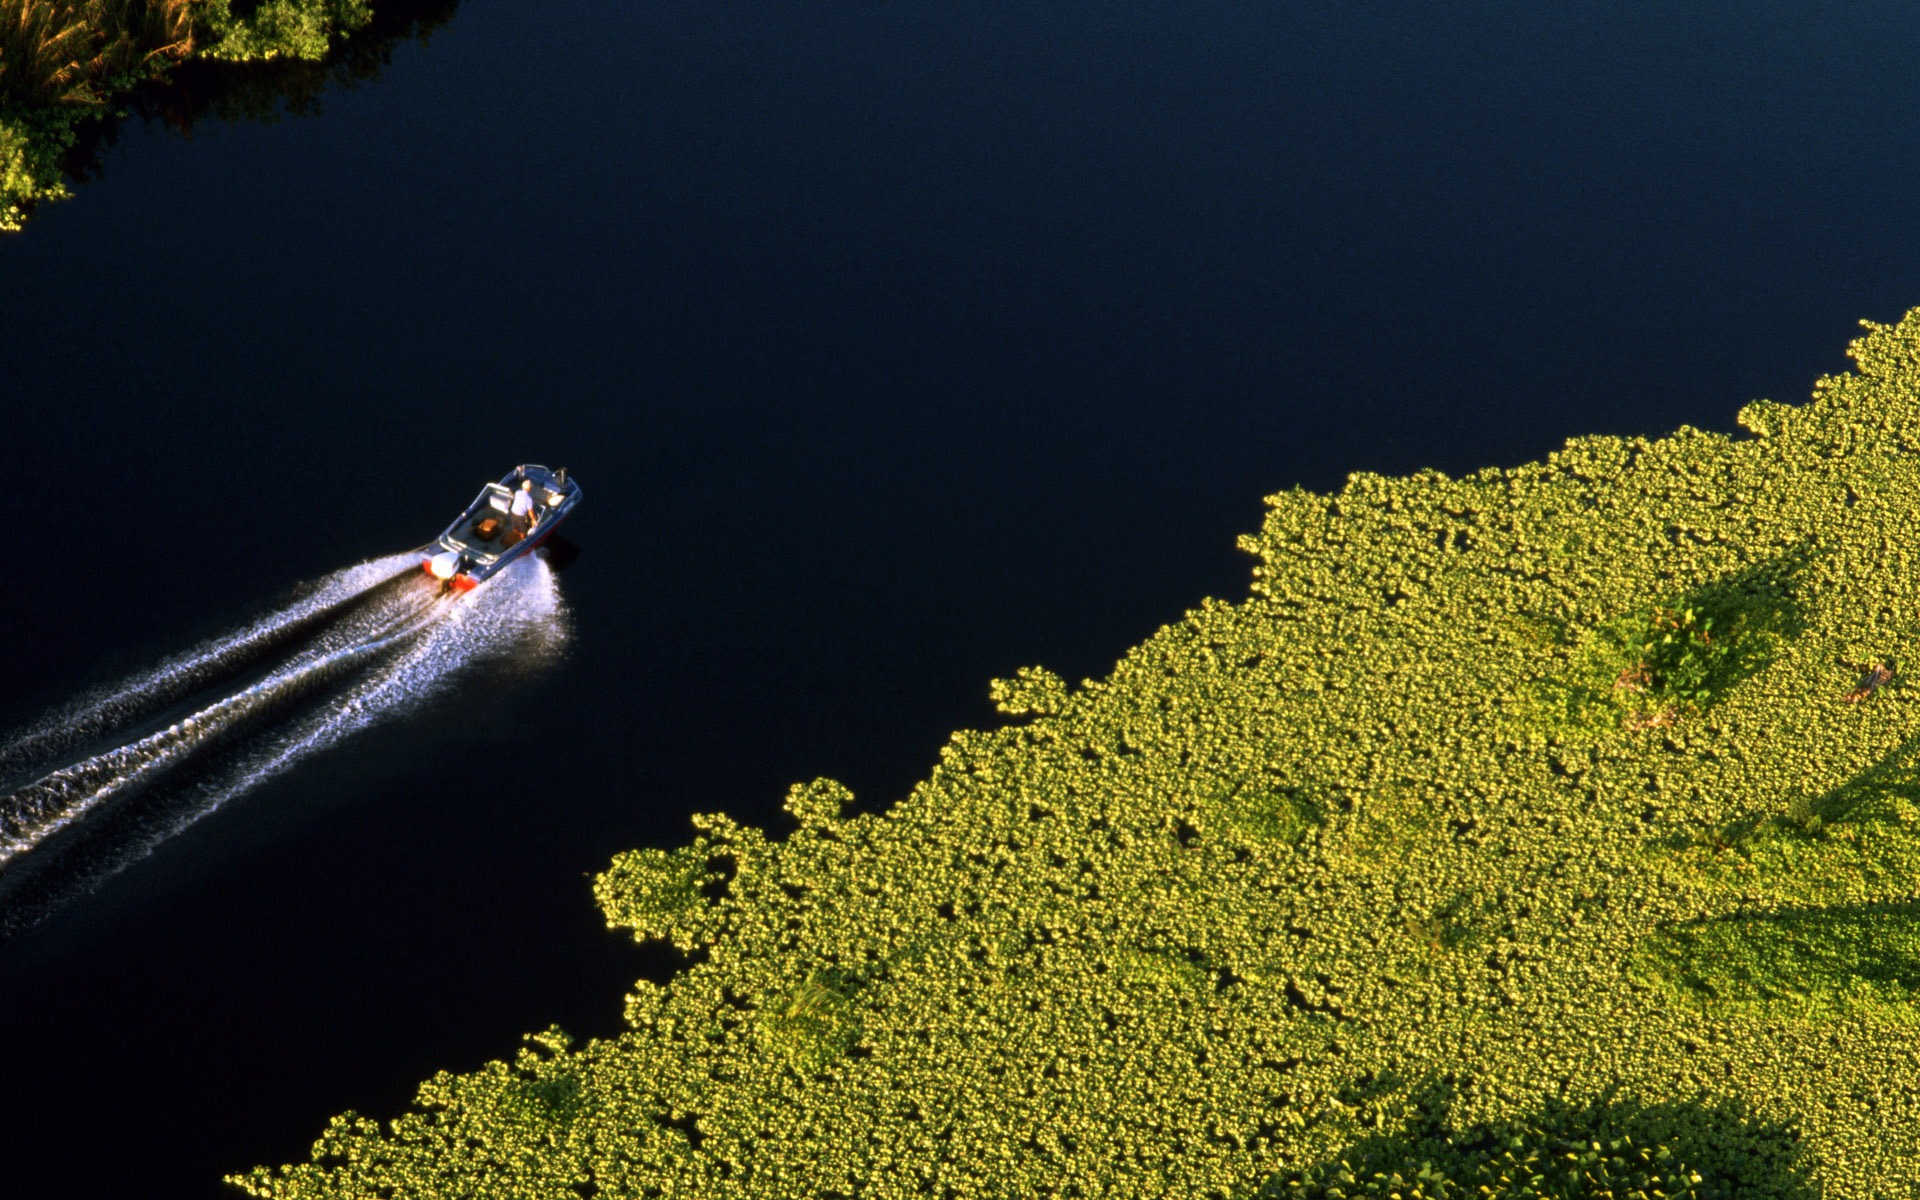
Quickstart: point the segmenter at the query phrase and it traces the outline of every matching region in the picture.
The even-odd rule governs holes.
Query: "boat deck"
[[[452,578],[456,587],[463,590],[477,585],[501,567],[523,555],[546,537],[565,517],[581,496],[579,485],[565,478],[564,471],[554,474],[539,466],[520,466],[497,483],[489,483],[461,515],[441,534],[436,543],[445,561],[431,554],[422,563],[440,579]],[[511,515],[514,501],[521,494],[521,484],[531,484],[532,524],[524,526]]]
[[[489,484],[488,504],[480,507],[468,518],[460,523],[444,540],[452,547],[472,553],[485,562],[491,561],[521,542],[528,535],[517,528],[511,510],[513,492],[499,484]],[[550,506],[540,504],[536,498],[532,529],[537,531],[541,522],[548,514]]]

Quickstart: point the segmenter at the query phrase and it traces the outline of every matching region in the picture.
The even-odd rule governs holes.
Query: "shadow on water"
[[[392,62],[395,47],[410,41],[426,42],[451,20],[461,0],[389,0],[375,4],[373,20],[322,61],[283,58],[253,63],[230,63],[198,58],[175,66],[165,78],[142,85],[120,100],[121,110],[146,122],[162,124],[189,138],[197,125],[207,120],[273,122],[285,116],[318,116],[327,91],[353,88],[378,79]],[[84,122],[60,166],[75,184],[101,177],[106,152],[117,142],[126,117],[114,116]]]
[[[1651,967],[1687,990],[1709,999],[1739,1002],[1784,1001],[1815,1005],[1885,1002],[1905,1006],[1920,994],[1920,905],[1906,900],[1737,913],[1669,926],[1648,938],[1639,951]]]
[[[1696,587],[1682,596],[1677,604],[1709,621],[1718,645],[1708,657],[1700,686],[1714,699],[1766,668],[1781,645],[1805,633],[1808,621],[1800,593],[1802,581],[1818,550],[1809,543],[1801,543],[1782,553]]]
[[[1851,823],[1882,822],[1904,828],[1920,818],[1920,739],[1912,739],[1894,749],[1861,773],[1805,804],[1806,813],[1789,812],[1803,829],[1818,831],[1821,827]]]
[[[1856,775],[1817,795],[1802,793],[1786,795],[1781,806],[1748,808],[1702,832],[1680,831],[1655,839],[1653,843],[1674,851],[1698,844],[1750,854],[1766,842],[1784,840],[1804,846],[1847,828],[1858,834],[1873,826],[1883,836],[1872,849],[1883,856],[1903,857],[1915,838],[1899,836],[1920,833],[1920,738],[1913,738],[1893,748]],[[1895,659],[1887,659],[1884,687],[1901,688],[1906,685]],[[1866,681],[1848,700],[1864,701],[1868,699]],[[1904,862],[1888,862],[1889,867],[1903,873],[1910,869]],[[1840,663],[1847,668],[1860,664]]]
[[[1426,1196],[1513,1196],[1518,1197],[1665,1196],[1712,1200],[1817,1200],[1797,1129],[1760,1118],[1740,1099],[1699,1099],[1648,1104],[1602,1098],[1578,1105],[1551,1099],[1525,1118],[1458,1129],[1449,1119],[1459,1087],[1453,1080],[1433,1078],[1402,1094],[1393,1079],[1356,1084],[1343,1099],[1362,1103],[1385,1090],[1399,1094],[1411,1117],[1404,1134],[1371,1136],[1352,1142],[1313,1167],[1272,1176],[1254,1195],[1305,1200],[1408,1194],[1417,1183]]]
[[[582,554],[581,547],[572,541],[563,533],[555,533],[548,538],[543,548],[547,563],[552,571],[557,575],[561,575],[575,564]]]

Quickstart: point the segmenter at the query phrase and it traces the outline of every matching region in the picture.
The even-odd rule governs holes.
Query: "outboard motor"
[[[425,564],[428,573],[442,581],[449,581],[460,571],[462,556],[457,552],[449,550],[435,555],[428,559]]]

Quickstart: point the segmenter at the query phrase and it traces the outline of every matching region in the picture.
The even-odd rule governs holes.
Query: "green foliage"
[[[1697,706],[1710,700],[1710,683],[1723,674],[1734,643],[1724,632],[1717,642],[1713,636],[1714,618],[1691,608],[1655,606],[1631,633],[1637,660],[1631,669],[1643,678],[1634,685],[1681,705]]]
[[[1063,711],[1069,698],[1068,686],[1058,675],[1042,667],[1020,667],[1012,679],[996,679],[990,682],[990,697],[1000,712],[1010,715],[1054,715]]]
[[[1808,556],[1800,548],[1771,561],[1737,571],[1676,598],[1663,599],[1581,632],[1563,628],[1554,632],[1572,647],[1570,668],[1536,680],[1533,689],[1535,724],[1552,736],[1579,737],[1621,729],[1667,728],[1710,707],[1737,685],[1764,668],[1781,645],[1799,632],[1803,623],[1792,591],[1793,581],[1807,566]]]
[[[860,1034],[860,1026],[850,1003],[858,984],[842,971],[819,971],[792,988],[768,998],[760,1019],[764,1047],[804,1073],[819,1071],[850,1050]]]
[[[74,148],[82,121],[107,119],[134,87],[163,77],[179,63],[196,58],[236,63],[287,60],[320,61],[373,20],[371,0],[261,0],[236,6],[232,0],[0,0],[0,231],[18,231],[36,204],[69,196],[61,165]]]
[[[615,857],[611,868],[594,880],[594,894],[611,927],[625,927],[634,930],[637,940],[665,939],[686,950],[699,944],[706,929],[707,901],[702,889],[725,878],[710,868],[708,857],[700,845],[669,851],[651,848],[625,852]]]
[[[560,1074],[553,1077],[516,1079],[507,1093],[506,1106],[514,1110],[525,1122],[563,1124],[570,1121],[581,1111],[584,1095],[582,1085],[576,1074]]]
[[[192,0],[0,0],[0,231],[18,230],[36,203],[67,197],[59,160],[73,142],[79,121],[104,109],[113,95],[155,76],[193,52]]]
[[[31,158],[31,144],[25,129],[0,118],[0,231],[14,231],[20,228],[29,206],[40,198],[58,198],[59,179],[56,173],[51,181],[40,177]]]
[[[18,231],[40,202],[67,199],[71,193],[61,166],[61,158],[71,146],[88,110],[79,106],[60,106],[9,112],[0,108],[0,231]]]
[[[1855,342],[1856,372],[1820,381],[1808,406],[1749,405],[1742,440],[1684,429],[1663,440],[1579,438],[1543,463],[1455,478],[1355,476],[1333,497],[1294,491],[1270,497],[1249,598],[1204,602],[1077,689],[1030,670],[993,691],[1017,723],[953,735],[928,778],[883,813],[850,813],[845,789],[821,780],[789,794],[798,827],[782,841],[708,814],[687,849],[622,854],[594,886],[609,921],[692,952],[669,983],[635,983],[620,1035],[435,1078],[396,1120],[338,1117],[305,1162],[235,1180],[260,1198],[641,1195],[759,1197],[1540,1197],[1907,1198],[1920,1174],[1920,1110],[1911,1022],[1920,986],[1913,880],[1920,877],[1920,695],[1893,684],[1862,694],[1862,665],[1903,661],[1920,630],[1920,312]]]
[[[210,44],[203,52],[206,56],[227,61],[261,61],[284,57],[314,61],[323,58],[341,38],[367,25],[372,20],[371,0],[263,0],[236,13],[231,0],[209,0],[200,16],[210,36]]]
[[[1893,1019],[1912,1021],[1920,1004],[1920,906],[1905,901],[1858,905],[1740,912],[1690,921],[1659,931],[1642,943],[1641,954],[1654,971],[1706,999],[1739,1003],[1777,1003],[1786,1009],[1822,1013],[1854,1009],[1876,1010]]]
[[[70,105],[99,107],[109,92],[127,86],[189,55],[194,48],[193,0],[0,0],[0,110]]]
[[[1269,779],[1254,778],[1237,781],[1215,798],[1210,807],[1218,814],[1223,830],[1238,841],[1295,842],[1323,821],[1329,801],[1318,798],[1302,789],[1282,786]]]
[[[838,782],[830,779],[818,779],[809,784],[796,784],[790,789],[783,807],[806,826],[822,827],[839,818],[854,799],[853,794]]]
[[[1557,1102],[1527,1119],[1467,1130],[1448,1128],[1443,1111],[1418,1111],[1405,1134],[1369,1137],[1342,1149],[1330,1161],[1270,1179],[1256,1194],[1262,1200],[1559,1200],[1727,1200],[1748,1196],[1770,1200],[1816,1200],[1817,1192],[1808,1184],[1796,1130],[1754,1119],[1739,1101],[1715,1103],[1673,1102],[1650,1106],[1595,1103],[1576,1107]],[[1431,1103],[1444,1089],[1430,1088],[1422,1100]]]

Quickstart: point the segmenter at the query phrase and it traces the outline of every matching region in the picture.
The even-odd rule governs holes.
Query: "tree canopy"
[[[349,37],[375,21],[371,0],[211,0],[0,0],[0,231],[18,231],[39,202],[68,198],[67,169],[83,124],[107,120],[136,87],[165,77],[175,66],[193,59],[231,63],[322,63]],[[295,80],[303,83],[310,73],[295,73]]]

